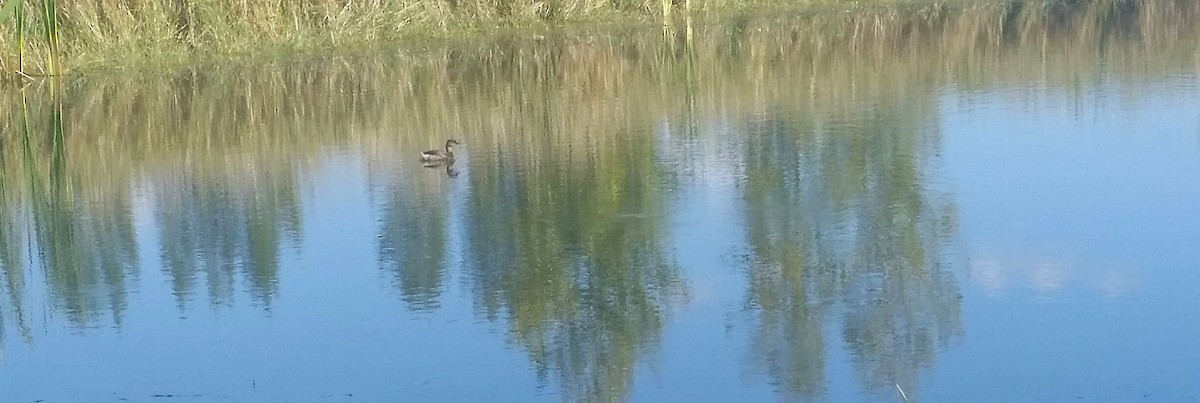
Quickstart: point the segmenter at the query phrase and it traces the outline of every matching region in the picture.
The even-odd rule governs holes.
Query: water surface
[[[229,70],[200,69],[158,76],[108,76],[38,84],[5,96],[0,153],[0,401],[208,401],[1194,401],[1200,398],[1200,266],[1200,26],[1200,8],[1189,1],[1091,1],[1079,6],[989,5],[807,14],[639,28],[516,36],[398,50],[375,57],[283,62]],[[451,137],[465,142],[452,166],[424,168],[415,156]]]

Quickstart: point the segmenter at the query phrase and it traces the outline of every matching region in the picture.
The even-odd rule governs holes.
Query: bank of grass
[[[61,49],[65,70],[78,72],[107,68],[177,64],[206,59],[333,51],[358,49],[409,38],[460,36],[500,28],[532,28],[568,22],[601,22],[651,20],[664,14],[662,0],[182,0],[110,0],[51,2],[24,0],[24,13],[19,12],[0,25],[0,68],[9,73],[19,70],[41,75],[54,71],[48,63],[51,44],[44,39],[46,8],[56,8],[55,15],[61,27]],[[687,8],[696,11],[743,8],[748,1],[769,3],[777,0],[707,0]],[[19,33],[26,33],[24,63],[20,66]],[[21,1],[9,0],[6,5]]]
[[[43,1],[23,0],[25,12],[0,23],[0,68],[9,79],[18,70],[34,75],[53,74],[51,42],[46,39],[45,15],[56,17],[60,39],[62,71],[69,74],[111,69],[182,65],[205,61],[254,58],[299,54],[329,54],[381,49],[383,45],[410,39],[463,37],[484,32],[534,30],[564,24],[603,24],[659,22],[687,15],[701,16],[781,9],[838,7],[851,8],[882,4],[927,3],[931,0],[515,0],[147,0]],[[0,4],[12,4],[21,0],[0,0]],[[17,43],[24,32],[24,47]],[[48,15],[47,8],[57,9]]]
[[[680,20],[687,17],[706,18],[770,13],[847,11],[846,15],[863,15],[875,20],[895,18],[912,10],[943,10],[951,8],[993,7],[1021,11],[1022,15],[1044,14],[1047,21],[1066,18],[1063,9],[1078,19],[1098,9],[1099,18],[1124,18],[1123,10],[1152,10],[1151,0],[1037,0],[1024,2],[1003,0],[633,0],[140,0],[51,1],[45,0],[0,0],[0,5],[23,4],[25,10],[0,21],[0,81],[18,78],[17,71],[35,75],[90,73],[103,70],[157,68],[305,55],[329,55],[380,52],[399,41],[441,38],[458,38],[496,32],[526,34],[565,24],[573,26],[654,23]],[[58,42],[50,40],[49,31],[57,31]],[[1018,21],[1003,13],[999,14],[1004,21]],[[1007,27],[1007,32],[1017,32],[1019,27]],[[53,24],[47,23],[46,16],[53,16]]]

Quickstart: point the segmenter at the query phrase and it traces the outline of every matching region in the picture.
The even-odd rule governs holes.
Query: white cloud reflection
[[[989,248],[972,252],[968,265],[969,281],[984,290],[987,295],[996,297],[1015,290],[1031,290],[1038,294],[1046,295],[1074,287],[1085,287],[1108,297],[1122,297],[1134,291],[1138,285],[1136,270],[1129,266],[1114,262],[1085,263],[1085,260],[1072,253],[1058,253],[1042,251],[1019,251],[1004,253]]]

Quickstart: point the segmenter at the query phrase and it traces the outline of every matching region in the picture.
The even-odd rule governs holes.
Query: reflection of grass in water
[[[485,161],[473,166],[486,168],[471,172],[473,193],[468,210],[474,217],[468,225],[469,238],[478,240],[468,259],[477,304],[491,316],[505,312],[513,339],[528,351],[540,374],[557,373],[568,400],[620,400],[628,391],[636,362],[645,350],[656,343],[666,320],[668,299],[682,291],[677,268],[667,246],[664,190],[656,185],[661,171],[650,136],[628,136],[623,129],[614,143],[595,148],[586,159],[565,154],[542,153],[535,157],[519,157],[526,166],[515,171],[490,166],[504,161]],[[530,136],[553,137],[555,127],[531,129]],[[551,106],[541,113],[553,114],[557,107]],[[509,209],[497,209],[493,206],[516,206]],[[621,218],[634,213],[638,218]]]
[[[782,394],[820,399],[825,382],[824,328],[836,308],[846,309],[839,320],[844,341],[858,361],[855,367],[866,390],[880,390],[880,385],[909,384],[920,366],[933,362],[935,347],[961,332],[956,286],[944,267],[941,250],[954,233],[953,204],[926,189],[922,179],[936,163],[937,98],[884,90],[863,92],[857,102],[875,107],[844,110],[832,117],[819,100],[806,97],[776,107],[768,114],[743,124],[747,137],[743,159],[745,166],[746,237],[752,259],[748,264],[747,304],[755,310],[758,328],[752,345],[768,375],[780,385]]]
[[[21,254],[19,246],[22,242],[19,235],[23,228],[21,224],[17,219],[20,215],[15,209],[17,204],[10,199],[11,194],[8,190],[8,181],[0,180],[0,216],[9,220],[0,226],[0,279],[3,283],[3,288],[0,288],[0,362],[3,362],[3,353],[4,341],[7,331],[7,318],[11,312],[23,334],[28,335],[28,328],[24,316],[25,309],[23,301],[25,281]],[[8,147],[8,142],[0,142],[0,172],[4,172],[8,162],[8,154],[4,149]],[[18,114],[25,116],[23,96],[22,91],[20,105],[22,109]]]
[[[404,161],[393,161],[394,157],[391,150],[367,149],[367,164],[373,210],[378,212],[380,225],[377,236],[378,262],[382,270],[392,276],[402,298],[413,311],[428,312],[440,307],[440,297],[445,286],[449,236],[448,231],[449,214],[445,206],[447,199],[442,193],[449,179],[441,168],[428,170],[413,163],[415,157]]]
[[[111,313],[119,325],[126,298],[125,283],[136,276],[137,245],[134,240],[130,206],[127,197],[103,202],[99,200],[82,203],[82,195],[67,170],[67,155],[61,105],[56,90],[57,82],[51,81],[51,98],[45,135],[39,136],[37,131],[28,130],[23,133],[23,161],[29,200],[34,245],[37,252],[35,260],[45,274],[54,300],[76,323],[88,324],[99,314]],[[49,146],[48,161],[38,156],[35,150],[39,137]],[[27,121],[22,123],[22,128],[29,128]]]

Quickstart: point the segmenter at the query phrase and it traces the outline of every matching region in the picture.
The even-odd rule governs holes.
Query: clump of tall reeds
[[[39,75],[61,75],[63,71],[59,34],[58,4],[56,0],[43,0],[35,3],[40,30],[41,44],[43,48],[44,63]],[[0,7],[0,24],[11,21],[11,28],[16,38],[14,53],[16,54],[16,64],[11,68],[5,64],[5,58],[0,57],[0,66],[21,76],[29,77],[30,73],[25,71],[25,57],[27,32],[31,31],[25,0],[7,0]],[[0,40],[0,45],[5,41]]]

